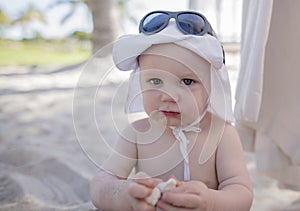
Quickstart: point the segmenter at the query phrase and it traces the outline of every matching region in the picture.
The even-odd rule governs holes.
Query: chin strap
[[[199,133],[203,130],[201,128],[194,126],[196,125],[201,122],[201,121],[207,112],[207,106],[206,108],[200,116],[192,123],[186,126],[174,127],[170,127],[172,130],[173,134],[178,141],[180,142],[180,150],[182,155],[184,159],[184,181],[186,181],[190,180],[190,179],[189,158],[188,157],[187,145],[189,144],[189,140],[187,140],[185,133],[186,132],[194,132]]]

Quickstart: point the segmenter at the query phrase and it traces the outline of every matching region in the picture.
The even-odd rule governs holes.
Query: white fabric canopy
[[[241,56],[241,68],[237,86],[235,116],[237,120],[236,125],[240,135],[243,145],[246,150],[254,151],[256,154],[257,165],[258,169],[286,184],[293,188],[300,189],[300,98],[299,94],[300,86],[299,54],[300,46],[300,27],[299,23],[300,17],[300,1],[296,0],[267,0],[263,1],[255,0],[244,0],[244,8]]]
[[[256,122],[258,118],[261,103],[263,80],[263,73],[265,52],[265,48],[269,32],[271,17],[273,0],[266,0],[262,1],[258,0],[244,0],[243,7],[242,39],[241,54],[241,66],[239,78],[236,91],[236,99],[235,114],[236,118],[246,120],[252,122]]]

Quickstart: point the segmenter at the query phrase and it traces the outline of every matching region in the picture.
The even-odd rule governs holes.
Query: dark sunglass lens
[[[146,17],[143,22],[143,28],[144,32],[149,33],[156,32],[160,30],[162,26],[166,23],[168,19],[168,15],[164,13],[153,13]]]
[[[204,19],[200,16],[196,14],[188,14],[183,13],[178,15],[178,23],[182,30],[188,34],[201,35],[202,35],[207,32],[203,31],[205,30],[205,23]]]

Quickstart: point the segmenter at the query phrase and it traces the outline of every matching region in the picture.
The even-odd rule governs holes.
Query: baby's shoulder
[[[240,138],[236,129],[235,126],[225,121],[224,128],[221,140],[218,148],[225,148],[227,149],[228,147],[232,149],[233,147],[234,149],[236,145],[237,146],[241,145],[240,140]]]
[[[238,134],[236,129],[231,123],[225,122],[224,127],[224,132],[223,137],[226,138],[239,138]]]
[[[136,132],[145,132],[149,130],[150,127],[151,129],[151,125],[149,121],[149,118],[142,118],[144,119],[140,119],[135,121],[130,124],[130,127]]]
[[[129,137],[133,138],[134,137],[136,138],[138,134],[141,134],[147,131],[150,127],[151,126],[149,122],[149,118],[143,118],[145,119],[140,119],[130,123],[131,124],[128,124],[122,132],[123,137]]]
[[[228,122],[227,122],[223,119],[216,116],[212,115],[212,121],[211,119],[210,127],[208,127],[208,131],[209,137],[213,139],[217,139],[221,142],[223,142],[227,143],[233,141],[239,141],[239,136],[235,127],[235,126]]]
[[[166,130],[166,125],[161,124],[158,122],[152,120],[152,121],[148,118],[144,118],[131,123],[130,126],[132,133],[134,133],[137,140],[141,142],[147,142],[152,143],[154,139],[155,140],[156,140],[164,134],[165,134]]]
[[[211,115],[211,118],[210,127],[207,128],[210,130],[214,130],[212,131],[218,130],[216,131],[221,131],[223,137],[235,135],[237,134],[236,128],[230,123],[219,117],[215,115]]]

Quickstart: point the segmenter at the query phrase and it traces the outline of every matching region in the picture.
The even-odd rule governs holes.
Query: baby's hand
[[[166,191],[170,190],[176,187],[177,181],[174,179],[172,178],[168,180],[168,181],[160,183],[153,189],[151,194],[149,196],[144,199],[154,207],[160,198],[162,193]]]
[[[130,184],[128,188],[128,191],[131,205],[133,210],[155,210],[155,208],[145,201],[145,198],[151,195],[152,191],[156,186],[158,184],[162,182],[162,180],[154,178],[152,178],[145,173],[144,172],[140,172],[135,175],[133,180]]]
[[[213,204],[213,198],[210,191],[207,186],[203,183],[199,181],[190,181],[188,182],[180,182],[176,188],[168,191],[164,192],[160,200],[157,205],[157,207],[163,210],[174,210],[186,208],[186,209],[197,210],[210,210]]]

